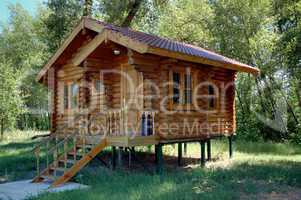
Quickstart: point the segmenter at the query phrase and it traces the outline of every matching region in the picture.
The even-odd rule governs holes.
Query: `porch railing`
[[[36,158],[36,164],[37,176],[39,176],[47,169],[48,173],[51,166],[54,171],[54,176],[56,176],[56,170],[59,165],[59,161],[61,160],[65,161],[63,163],[65,169],[67,168],[68,152],[72,151],[72,150],[76,152],[77,145],[80,144],[82,145],[83,153],[84,155],[86,152],[86,138],[79,134],[70,134],[64,135],[54,133],[48,137],[44,138],[39,144],[34,147],[34,151]],[[76,162],[76,154],[74,154],[74,162]],[[41,171],[42,166],[43,170]]]
[[[138,111],[139,117],[138,116],[138,121],[129,121],[128,116],[128,112],[126,112],[126,110],[121,109],[119,110],[111,110],[106,113],[107,128],[106,128],[108,137],[109,136],[120,136],[129,135],[133,134],[129,131],[133,129],[136,133],[136,135],[145,136],[155,135],[155,116],[156,112],[154,111]],[[131,126],[131,129],[129,129],[129,126]]]

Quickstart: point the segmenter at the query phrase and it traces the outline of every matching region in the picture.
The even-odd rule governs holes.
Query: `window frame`
[[[184,92],[183,90],[184,95],[183,102],[184,100],[184,105],[191,105],[193,102],[193,96],[192,98],[193,90],[193,75],[192,77],[191,73],[185,73],[184,76]],[[187,96],[188,92],[187,94],[188,90],[190,93],[190,94],[191,95]],[[188,76],[189,78],[189,85],[187,80],[187,78]],[[189,97],[189,101],[187,98]]]
[[[208,85],[207,91],[208,95],[208,110],[211,111],[215,111],[219,109],[218,103],[219,101],[219,88],[216,87],[212,85]],[[210,92],[210,89],[212,89],[212,92]]]
[[[105,88],[103,82],[99,79],[93,79],[93,90],[92,90],[94,95],[106,94],[105,93]],[[96,83],[99,83],[99,90],[97,86],[98,84]]]
[[[63,102],[62,100],[63,106],[62,105],[63,109],[64,110],[68,110],[69,108],[69,104],[70,106],[69,101],[69,85],[65,83],[63,83]]]
[[[70,81],[72,82],[63,82],[63,92],[62,99],[63,109],[64,113],[66,110],[67,112],[72,111],[77,111],[79,108],[79,91],[80,87],[78,83],[74,81]],[[76,98],[76,105],[74,108],[72,105],[72,86],[75,85],[77,86],[77,90],[75,98]],[[67,91],[67,95],[66,96],[66,91]],[[67,96],[67,100],[65,99]],[[67,105],[66,107],[66,103],[67,101]],[[67,90],[66,89],[67,87]]]
[[[172,71],[172,102],[174,105],[178,105],[182,103],[181,87],[182,83],[181,73],[177,71]],[[175,82],[175,74],[179,75],[178,76],[177,79],[178,77],[178,82]],[[179,91],[178,92],[178,96],[175,96],[175,90]],[[177,102],[175,102],[175,99],[177,99]]]
[[[79,87],[78,83],[74,82],[73,81],[70,85],[70,109],[73,110],[77,110],[79,106]],[[78,87],[76,88],[76,92],[77,93],[73,94],[74,90],[73,92],[73,86]],[[75,99],[75,103],[74,101]]]
[[[196,77],[192,72],[194,71],[189,67],[180,67],[176,66],[178,67],[174,67],[168,72],[170,73],[170,77],[169,79],[171,83],[171,87],[169,91],[171,97],[170,102],[171,100],[171,109],[176,110],[189,110],[192,108],[193,102],[193,91],[196,79]],[[179,103],[174,102],[174,73],[178,73],[180,78],[179,83],[180,81],[179,88]],[[186,86],[186,82],[185,78],[189,75],[190,77],[190,89],[187,90]],[[186,91],[190,91],[190,102],[186,101]]]

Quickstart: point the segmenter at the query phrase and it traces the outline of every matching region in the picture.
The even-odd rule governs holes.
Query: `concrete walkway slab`
[[[29,197],[36,196],[42,193],[47,192],[60,192],[68,190],[80,189],[84,189],[88,188],[88,186],[76,183],[69,182],[59,187],[49,189],[51,182],[47,181],[40,183],[31,183],[31,180],[24,180],[22,181],[10,182],[8,183],[0,184],[0,200],[23,200]]]

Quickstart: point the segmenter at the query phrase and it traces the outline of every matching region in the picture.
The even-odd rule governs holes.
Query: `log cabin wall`
[[[70,85],[75,82],[80,86],[85,82],[88,83],[88,90],[79,87],[78,109],[85,108],[87,104],[89,108],[88,119],[93,122],[95,126],[90,126],[88,132],[92,134],[103,134],[106,121],[103,115],[99,114],[103,112],[114,109],[120,109],[123,105],[124,101],[129,101],[132,97],[136,104],[128,105],[127,121],[136,127],[135,131],[132,127],[127,127],[127,131],[132,132],[140,132],[141,118],[140,111],[147,110],[154,110],[158,111],[155,118],[155,133],[160,136],[161,140],[184,139],[200,138],[211,137],[219,135],[229,135],[235,133],[235,109],[234,98],[235,92],[234,85],[229,85],[225,94],[223,88],[230,83],[234,83],[235,75],[235,71],[176,60],[148,54],[143,55],[127,49],[122,49],[121,55],[117,56],[107,56],[99,57],[100,53],[104,51],[102,47],[91,56],[86,59],[84,67],[65,65],[57,70],[57,93],[58,93],[55,106],[58,113],[55,119],[57,128],[60,129],[73,120],[76,112],[74,110],[64,108],[64,85]],[[172,86],[166,83],[172,81],[172,72],[180,72],[182,77],[188,70],[192,78],[192,90],[201,83],[208,81],[217,85],[218,99],[215,99],[215,106],[216,112],[210,112],[208,113],[200,112],[194,106],[185,104],[174,105],[172,97]],[[142,86],[142,91],[139,91],[133,95],[133,91],[129,91],[127,83],[120,74],[107,72],[107,70],[114,70],[123,72],[129,75],[133,80],[135,87]],[[205,98],[198,98],[194,103],[199,109],[208,111],[209,100]],[[208,95],[208,84],[197,89],[196,95]],[[183,86],[181,86],[181,98],[183,98]],[[112,51],[112,47],[107,47],[106,51]],[[98,80],[101,87],[95,85]],[[71,124],[71,129],[75,128],[75,124]],[[102,76],[101,71],[106,71]],[[175,123],[177,127],[172,127]]]
[[[106,131],[106,117],[104,114],[108,111],[113,110],[120,109],[121,103],[121,78],[120,74],[114,72],[114,70],[119,71],[121,70],[122,62],[104,60],[94,59],[87,59],[88,74],[90,93],[89,117],[90,121],[89,133],[93,135],[103,135]]]
[[[77,66],[65,65],[58,69],[57,75],[57,79],[58,85],[57,83],[58,98],[55,100],[57,101],[55,105],[58,112],[56,117],[57,129],[59,134],[64,134],[66,130],[66,127],[68,127],[72,126],[73,118],[76,111],[76,109],[71,109],[70,93],[70,89],[68,91],[68,95],[67,102],[63,102],[67,100],[64,97],[66,88],[67,86],[69,89],[72,84],[75,84],[80,85],[81,82],[83,77],[84,72],[83,68]],[[78,104],[83,97],[83,94],[84,93],[80,92]]]
[[[138,72],[142,73],[143,79],[143,92],[144,96],[143,103],[143,109],[148,110],[156,110],[160,111],[156,115],[155,122],[156,134],[159,134],[161,140],[183,139],[204,138],[212,137],[222,135],[232,135],[235,131],[235,103],[234,99],[235,95],[234,83],[235,77],[235,71],[225,69],[168,59],[151,55],[143,55],[136,53],[132,53],[129,60],[129,64],[134,65]],[[188,71],[192,78],[192,90],[198,87],[197,92],[192,96],[199,95],[209,95],[207,81],[215,86],[215,93],[218,97],[214,99],[214,109],[209,108],[209,101],[208,97],[198,98],[191,105],[185,104],[174,105],[172,102],[172,86],[166,83],[171,81],[172,72],[183,72],[181,76],[187,72]],[[181,95],[184,99],[182,84],[181,89]],[[152,86],[152,84],[157,85],[158,89]],[[203,86],[197,86],[202,83]]]

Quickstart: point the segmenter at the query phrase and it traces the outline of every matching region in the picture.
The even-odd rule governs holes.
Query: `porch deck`
[[[137,136],[133,137],[129,136],[108,136],[104,137],[103,135],[97,135],[95,136],[86,136],[86,143],[89,144],[94,145],[98,144],[101,139],[106,138],[107,144],[109,146],[128,147],[141,146],[154,145],[159,143],[159,137],[155,135],[147,136]]]

